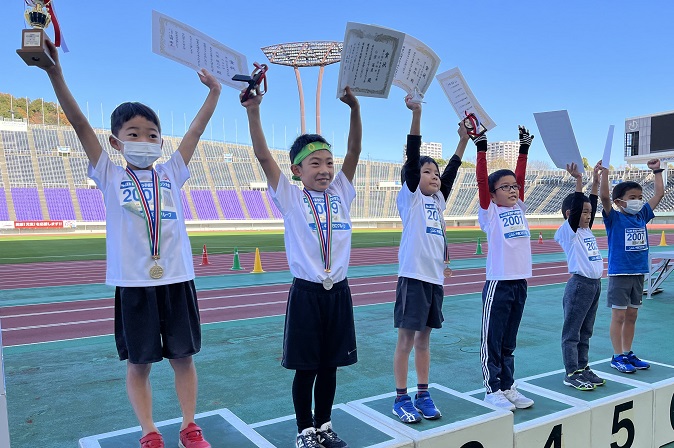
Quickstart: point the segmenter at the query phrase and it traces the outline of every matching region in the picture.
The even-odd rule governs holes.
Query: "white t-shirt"
[[[94,181],[103,194],[106,208],[106,241],[107,261],[106,284],[117,286],[145,287],[177,283],[195,279],[191,248],[185,225],[180,193],[181,188],[190,175],[181,155],[177,152],[164,164],[156,164],[155,169],[159,176],[162,201],[161,213],[160,258],[157,263],[165,270],[162,278],[154,280],[150,277],[149,270],[155,264],[151,257],[151,252],[145,216],[140,203],[137,190],[123,167],[114,165],[104,150],[95,168],[90,164],[88,168],[88,174]],[[148,200],[150,210],[154,211],[154,201],[152,183],[152,174],[150,170],[134,170],[140,182],[143,193]]]
[[[478,213],[478,221],[482,230],[486,233],[488,244],[488,250],[486,268],[486,280],[513,280],[530,278],[532,274],[532,263],[529,226],[525,216],[526,208],[525,203],[518,199],[517,204],[512,207],[497,206],[494,202],[490,202],[489,208],[485,210],[480,207]]]
[[[569,224],[567,219],[555,233],[554,239],[563,249],[567,257],[569,273],[582,275],[587,278],[598,279],[602,277],[603,269],[603,261],[594,236],[590,228],[583,228],[579,227],[575,233]]]
[[[301,188],[290,183],[286,176],[281,174],[276,190],[269,188],[274,202],[283,215],[285,228],[284,237],[286,253],[291,274],[295,277],[312,282],[318,283],[327,277],[324,266],[315,222],[311,212],[311,207]],[[346,278],[350,255],[352,227],[350,216],[350,208],[356,194],[355,189],[340,170],[326,191],[329,196],[332,221],[332,231],[331,272],[329,276],[335,283]],[[326,210],[323,192],[309,191],[314,201],[322,226],[326,226]]]
[[[405,182],[397,197],[397,207],[403,224],[403,228],[399,250],[399,276],[417,279],[442,286],[444,282],[443,269],[444,271],[445,242],[443,234],[443,221],[442,214],[446,207],[444,196],[439,192],[431,196],[424,195],[418,187],[414,193],[410,191]]]

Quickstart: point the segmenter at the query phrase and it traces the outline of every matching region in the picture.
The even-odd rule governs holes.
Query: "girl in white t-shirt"
[[[409,94],[405,99],[407,107],[412,111],[412,122],[406,148],[407,159],[401,173],[403,185],[397,197],[397,207],[403,223],[403,229],[399,251],[399,268],[394,315],[394,327],[398,329],[398,338],[394,356],[394,373],[396,385],[396,397],[392,410],[404,423],[416,423],[423,418],[436,419],[442,417],[428,391],[430,360],[429,340],[432,328],[441,328],[443,319],[442,310],[444,278],[451,275],[445,233],[444,210],[469,138],[465,127],[461,121],[458,132],[461,137],[455,153],[441,176],[436,160],[426,156],[420,157],[421,136],[420,131],[421,104],[413,101]],[[408,360],[413,347],[415,351],[415,363],[418,382],[415,401],[407,393]]]

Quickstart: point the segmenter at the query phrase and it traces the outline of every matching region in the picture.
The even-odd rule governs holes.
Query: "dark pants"
[[[517,280],[488,280],[483,289],[482,299],[483,303],[481,342],[480,356],[482,365],[484,383],[487,393],[510,389],[514,382],[514,351],[516,347],[516,339],[527,295],[527,282],[524,278]]]
[[[307,428],[312,427],[318,428],[323,424],[331,420],[331,410],[334,400],[336,389],[336,367],[330,367],[317,370],[296,370],[292,388],[292,393],[298,429],[298,433]],[[312,418],[312,390],[315,404],[314,408],[315,414]]]
[[[589,341],[592,335],[601,289],[601,280],[588,278],[580,275],[574,274],[567,283],[563,298],[564,322],[562,332],[562,354],[566,372],[570,374],[588,365]]]

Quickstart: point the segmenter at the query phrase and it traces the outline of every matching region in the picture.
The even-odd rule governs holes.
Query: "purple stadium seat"
[[[77,189],[76,192],[77,198],[81,208],[82,218],[85,221],[105,221],[105,208],[102,193],[97,189]]]
[[[266,193],[268,201],[270,204],[273,214],[274,217],[278,219],[282,219],[282,214],[274,202],[272,198],[271,194],[269,190],[267,190]]]
[[[16,214],[16,218],[18,221],[29,220],[43,220],[43,216],[38,193],[37,188],[11,188],[12,199]]]
[[[219,219],[216,207],[210,190],[191,190],[191,195],[195,206],[198,219],[203,220],[217,220]]]
[[[216,193],[225,217],[225,219],[234,219],[241,220],[245,219],[245,215],[238,198],[236,191],[232,190],[217,190]]]
[[[76,218],[74,209],[69,189],[65,188],[44,188],[45,197],[50,219],[53,220],[75,220]]]
[[[262,198],[261,191],[253,190],[243,190],[242,193],[244,200],[249,212],[250,217],[253,219],[269,219],[269,215]]]
[[[4,188],[0,188],[0,221],[8,221],[9,219],[9,213],[5,194],[5,190]]]
[[[186,193],[184,190],[181,190],[181,201],[182,203],[184,216],[185,220],[192,220],[193,218],[192,212],[189,206],[189,205]]]

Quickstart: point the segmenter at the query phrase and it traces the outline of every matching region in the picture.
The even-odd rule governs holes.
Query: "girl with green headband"
[[[292,183],[280,169],[268,148],[262,128],[260,113],[261,95],[255,95],[241,104],[246,108],[254,152],[266,175],[272,198],[283,215],[285,228],[284,238],[289,267],[294,279],[289,294],[286,313],[282,364],[285,368],[295,370],[292,392],[298,430],[296,441],[296,448],[344,448],[348,445],[332,430],[331,411],[336,390],[336,368],[353,364],[357,361],[355,331],[351,294],[346,276],[350,254],[352,229],[350,215],[350,208],[356,193],[352,183],[361,151],[362,128],[359,103],[348,86],[340,100],[350,107],[350,127],[347,151],[340,172],[335,176],[333,155],[330,144],[318,134],[303,134],[296,139],[290,150],[292,178],[302,183],[302,188]],[[315,402],[312,416],[312,397]]]

